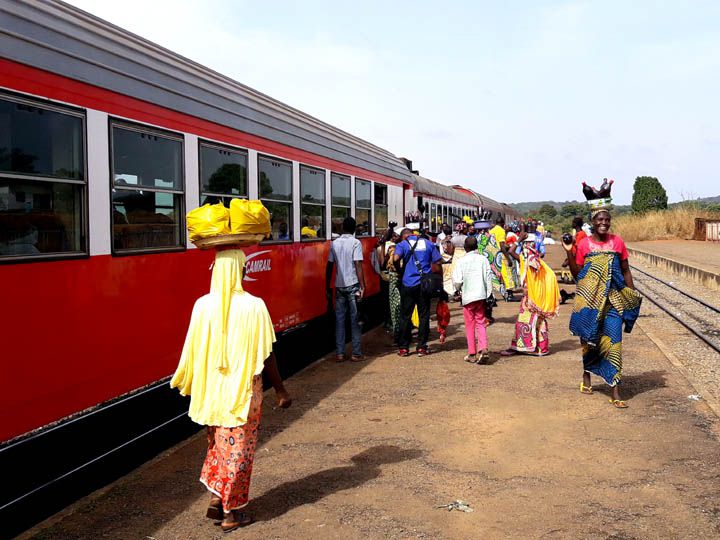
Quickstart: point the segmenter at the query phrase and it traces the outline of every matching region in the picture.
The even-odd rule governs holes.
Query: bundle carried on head
[[[583,188],[582,191],[585,196],[591,212],[591,216],[593,217],[601,211],[607,211],[612,203],[611,194],[611,188],[615,180],[604,178],[599,190],[583,181],[582,184]]]
[[[271,232],[270,217],[269,213],[260,200],[232,199],[229,210],[221,203],[213,205],[206,204],[187,213],[187,225],[191,240],[199,249],[206,249],[222,246],[237,246],[241,247],[256,244],[266,238]]]

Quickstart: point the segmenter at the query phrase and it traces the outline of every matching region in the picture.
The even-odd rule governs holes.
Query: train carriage
[[[4,390],[0,396],[0,463],[23,469],[22,477],[6,479],[0,498],[2,512],[28,510],[54,490],[64,490],[78,471],[99,471],[105,460],[153,437],[155,429],[185,420],[184,402],[168,392],[166,378],[176,366],[194,300],[208,290],[211,253],[196,250],[185,236],[185,213],[203,203],[236,198],[260,198],[272,213],[272,239],[248,250],[247,290],[264,297],[279,335],[321,319],[327,310],[324,288],[324,268],[332,235],[339,233],[343,217],[355,216],[366,256],[365,272],[372,277],[369,255],[376,232],[402,219],[404,190],[413,183],[410,173],[394,155],[82,11],[59,2],[0,0],[0,273],[5,290],[2,314]],[[50,446],[56,459],[40,469],[29,463]],[[370,296],[378,292],[378,279],[368,279]]]

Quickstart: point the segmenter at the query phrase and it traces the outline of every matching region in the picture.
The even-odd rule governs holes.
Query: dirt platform
[[[720,447],[717,436],[717,419],[703,403],[687,399],[694,391],[638,326],[625,340],[625,377],[623,387],[631,408],[617,411],[609,405],[606,388],[597,383],[595,395],[581,395],[578,390],[581,373],[577,341],[566,331],[570,307],[563,305],[561,317],[551,323],[552,354],[544,359],[519,356],[503,360],[493,354],[493,365],[479,366],[463,362],[465,341],[456,303],[448,343],[428,358],[397,358],[379,328],[364,337],[368,361],[356,364],[322,360],[291,379],[288,385],[296,400],[291,410],[272,410],[273,394],[266,395],[261,442],[255,464],[250,511],[258,522],[226,536],[204,516],[208,496],[197,480],[205,448],[205,436],[198,435],[102,491],[84,500],[31,536],[40,539],[197,539],[220,538],[275,539],[372,539],[405,538],[448,539],[540,538],[597,539],[708,538],[720,536]],[[488,330],[493,351],[507,346],[518,305],[501,303],[496,312],[498,322]],[[475,512],[447,511],[436,507],[460,499],[470,503]]]
[[[716,274],[720,274],[720,243],[685,240],[658,240],[654,241],[633,242],[628,243],[628,247],[652,254],[671,259],[708,272]]]

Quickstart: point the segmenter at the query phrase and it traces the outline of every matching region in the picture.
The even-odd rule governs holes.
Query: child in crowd
[[[485,307],[486,301],[492,294],[492,273],[488,259],[478,252],[477,238],[469,236],[465,238],[464,248],[467,254],[458,262],[453,271],[453,281],[457,289],[461,290],[463,311],[465,321],[468,350],[465,360],[472,363],[486,363],[489,359],[485,314]]]

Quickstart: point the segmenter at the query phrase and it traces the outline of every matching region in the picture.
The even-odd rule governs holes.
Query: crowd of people
[[[378,240],[373,256],[374,268],[384,281],[381,290],[386,311],[385,326],[399,357],[411,355],[411,342],[416,328],[415,354],[420,358],[433,352],[429,346],[431,307],[434,300],[439,344],[444,344],[450,319],[449,302],[459,302],[462,307],[467,349],[464,361],[481,364],[491,362],[486,328],[494,323],[493,311],[498,299],[518,302],[518,313],[508,347],[498,352],[502,357],[520,354],[544,356],[550,353],[550,333],[548,321],[558,316],[559,306],[572,296],[576,297],[570,324],[570,332],[580,337],[583,362],[582,394],[592,393],[591,374],[599,376],[613,389],[611,403],[618,408],[627,408],[619,393],[622,368],[622,331],[630,332],[639,311],[640,297],[634,290],[625,244],[620,237],[609,233],[611,218],[607,205],[599,204],[592,211],[592,226],[579,216],[572,221],[573,230],[563,236],[563,246],[567,252],[566,265],[577,282],[577,291],[572,295],[560,290],[556,273],[543,260],[546,253],[543,225],[532,220],[507,223],[500,215],[496,220],[458,221],[452,226],[444,222],[435,238],[416,224],[391,227]],[[354,220],[348,217],[343,226],[346,233],[334,241],[327,268],[326,286],[329,300],[332,296],[332,265],[337,264],[335,288],[336,326],[336,360],[345,361],[345,326],[348,313],[352,332],[352,361],[362,361],[360,331],[357,321],[357,303],[365,293],[361,243],[353,236]]]
[[[494,322],[492,314],[498,298],[510,301],[519,299],[517,320],[508,347],[499,353],[504,356],[519,354],[543,356],[550,352],[548,320],[557,316],[561,297],[555,273],[544,261],[543,232],[537,225],[518,222],[507,224],[500,216],[493,222],[482,220],[444,224],[435,239],[414,224],[390,227],[379,240],[373,257],[375,271],[383,278],[388,330],[401,357],[409,357],[414,326],[417,330],[415,352],[420,358],[429,355],[431,304],[435,301],[440,344],[444,341],[450,319],[449,302],[461,302],[467,347],[464,361],[483,365],[490,360],[487,327]],[[292,401],[281,380],[272,350],[275,339],[272,322],[263,300],[242,290],[246,259],[242,250],[231,247],[216,254],[209,293],[197,300],[193,310],[185,344],[172,385],[191,398],[189,415],[194,421],[207,427],[208,449],[199,479],[211,494],[206,516],[219,521],[222,530],[227,532],[251,523],[253,519],[242,511],[247,502],[261,412],[263,372],[275,389],[279,407],[289,407]],[[573,223],[573,232],[562,236],[568,266],[577,284],[569,331],[580,338],[583,367],[580,393],[593,394],[591,375],[600,376],[612,389],[611,405],[620,409],[628,407],[618,392],[622,377],[622,333],[631,331],[640,309],[641,298],[634,289],[624,240],[610,233],[609,199],[592,202],[592,231],[584,231],[582,217]],[[326,268],[327,303],[335,305],[336,361],[346,361],[346,322],[350,318],[352,361],[363,361],[361,328],[358,319],[358,302],[364,298],[367,283],[363,268],[363,254],[355,220],[348,216],[342,223],[342,233],[332,241]]]

